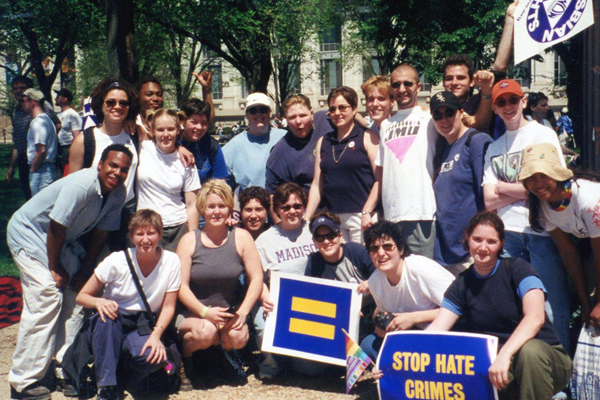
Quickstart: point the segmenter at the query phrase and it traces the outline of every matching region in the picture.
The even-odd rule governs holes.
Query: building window
[[[371,77],[377,75],[381,75],[381,70],[379,62],[376,57],[369,58],[363,58],[363,82],[367,80]]]
[[[563,87],[567,85],[567,75],[565,66],[563,62],[558,53],[554,53],[554,85]]]
[[[326,30],[321,33],[320,42],[320,51],[325,52],[338,51],[341,43],[341,26],[337,26],[333,28]]]
[[[342,85],[342,68],[340,60],[326,59],[321,60],[321,96],[327,96],[331,90],[336,88]]]
[[[245,78],[242,77],[241,80],[241,86],[242,98],[245,99],[247,98],[250,93],[248,83]]]
[[[513,71],[513,79],[517,81],[523,88],[529,88],[531,85],[531,60],[528,60],[514,66]]]
[[[207,69],[214,71],[213,77],[213,81],[211,93],[214,100],[222,100],[223,96],[223,89],[222,70],[222,66],[219,64],[210,65]]]

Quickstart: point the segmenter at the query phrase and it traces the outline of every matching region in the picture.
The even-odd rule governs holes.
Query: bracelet
[[[481,92],[481,97],[484,99],[491,99],[492,95],[491,97],[491,93],[490,95],[486,95],[482,93]]]
[[[201,318],[205,318],[206,316],[207,311],[211,308],[210,304],[209,306],[205,306],[205,307],[200,314]]]
[[[363,215],[370,214],[370,212],[368,211],[361,211],[362,216]]]
[[[161,328],[163,331],[164,333],[165,328],[161,325],[160,324],[156,324],[154,328],[154,329],[159,328]]]

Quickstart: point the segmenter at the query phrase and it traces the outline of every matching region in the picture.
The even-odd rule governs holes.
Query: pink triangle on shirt
[[[395,138],[384,143],[391,151],[393,153],[400,163],[402,163],[405,156],[408,151],[411,147],[415,139],[416,139],[417,135],[412,135],[408,136],[403,136]]]

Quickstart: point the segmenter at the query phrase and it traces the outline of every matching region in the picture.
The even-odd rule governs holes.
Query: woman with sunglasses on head
[[[484,176],[482,183],[486,210],[491,211],[496,210],[506,228],[506,240],[504,248],[508,256],[525,260],[534,266],[548,292],[548,314],[565,349],[570,350],[570,335],[569,330],[570,314],[568,280],[557,249],[553,241],[546,232],[536,232],[529,226],[528,211],[525,201],[527,192],[517,179],[521,166],[523,151],[529,145],[540,143],[551,143],[563,159],[556,132],[534,121],[529,121],[524,118],[523,113],[526,103],[522,89],[516,81],[508,79],[495,84],[492,91],[492,109],[504,122],[507,128],[507,133],[489,145],[485,158]]]
[[[489,379],[498,392],[500,399],[514,400],[549,399],[565,387],[571,376],[572,362],[556,335],[544,310],[546,290],[534,268],[522,259],[500,257],[505,240],[504,223],[494,212],[480,212],[472,218],[465,231],[465,244],[474,260],[472,267],[461,273],[446,291],[439,313],[427,329],[431,331],[449,331],[460,318],[462,322],[461,328],[468,332],[492,335],[498,337],[500,350],[489,370]]]
[[[481,185],[485,150],[492,141],[490,136],[468,127],[463,122],[463,112],[458,99],[451,91],[444,91],[431,96],[430,107],[433,123],[439,136],[434,159],[434,182],[433,186],[436,200],[436,234],[434,250],[434,259],[456,276],[470,265],[472,261],[469,254],[462,245],[464,229],[472,216],[485,209]]]
[[[592,324],[600,328],[600,303],[596,303],[600,289],[600,174],[596,171],[572,171],[562,166],[554,146],[545,143],[531,146],[525,149],[522,168],[518,178],[528,191],[529,220],[533,230],[537,232],[547,231],[557,247],[564,265],[570,276],[582,306],[582,317],[586,325]],[[595,290],[595,299],[589,295]]]
[[[310,219],[322,202],[326,210],[338,215],[342,221],[341,229],[345,240],[362,244],[363,231],[374,222],[380,197],[381,168],[375,165],[379,146],[379,136],[373,132],[364,129],[355,123],[359,95],[351,88],[342,86],[331,91],[328,97],[329,115],[335,128],[317,142],[315,162],[314,178],[311,186],[305,218]]]
[[[260,298],[262,305],[258,303],[253,311],[258,347],[260,348],[262,343],[264,324],[264,312],[272,311],[273,305],[269,298],[268,280],[271,272],[275,271],[300,275],[304,275],[308,256],[316,251],[308,225],[304,219],[307,197],[303,189],[297,183],[289,182],[278,187],[272,198],[273,208],[280,221],[277,225],[273,225],[256,239],[256,245],[260,254],[263,268],[267,281],[264,285]],[[259,378],[274,377],[278,371],[277,364],[270,356],[266,356],[260,366]]]
[[[293,182],[299,184],[308,195],[313,180],[316,143],[321,136],[315,133],[313,123],[313,112],[309,98],[300,94],[295,94],[288,97],[283,104],[284,115],[287,121],[288,132],[274,147],[267,161],[266,176],[266,189],[272,195],[279,186],[286,182]]]

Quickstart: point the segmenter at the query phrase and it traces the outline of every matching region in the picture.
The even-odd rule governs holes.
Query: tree
[[[28,60],[23,63],[24,68],[19,73],[33,71],[41,91],[50,102],[53,98],[51,88],[55,81],[60,70],[63,61],[76,45],[85,46],[95,35],[99,26],[99,10],[96,4],[91,0],[47,0],[43,2],[35,2],[24,0],[0,0],[0,15],[4,15],[1,31],[5,42],[8,37],[12,38],[17,46],[25,48],[28,53]]]

